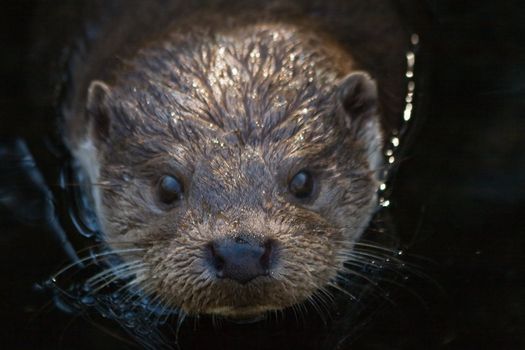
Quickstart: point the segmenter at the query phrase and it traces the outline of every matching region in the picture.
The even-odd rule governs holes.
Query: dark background
[[[420,103],[416,112],[416,129],[394,181],[391,212],[399,232],[411,254],[425,257],[429,262],[421,266],[438,285],[413,281],[408,284],[425,302],[415,302],[412,294],[401,295],[394,308],[386,309],[362,331],[352,349],[525,349],[525,180],[525,5],[520,1],[486,1],[429,0],[421,3],[425,15],[408,7],[407,21],[421,27],[424,48],[418,69],[425,77],[425,88],[419,94]],[[37,215],[27,220],[34,225],[21,225],[10,212],[0,206],[0,272],[3,280],[0,286],[0,348],[5,349],[54,349],[115,348],[123,345],[85,320],[61,313],[48,304],[49,296],[33,291],[33,284],[44,279],[66,260],[63,253]],[[38,116],[49,114],[49,106],[29,99],[27,92],[33,88],[32,76],[36,68],[29,65],[33,1],[3,1],[1,5],[0,102],[0,133],[2,143],[9,143],[15,134],[31,138],[50,128],[48,121]],[[29,200],[23,208],[40,205]]]

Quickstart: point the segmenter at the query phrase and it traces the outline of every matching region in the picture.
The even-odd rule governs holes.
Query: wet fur
[[[182,308],[185,312],[243,316],[287,307],[302,302],[334,280],[372,216],[381,157],[381,133],[378,116],[379,106],[375,84],[365,75],[360,76],[356,87],[348,83],[348,77],[358,66],[348,50],[300,24],[283,22],[246,24],[232,20],[222,27],[210,19],[205,26],[181,24],[166,31],[121,60],[103,75],[105,82],[92,79],[83,109],[73,103],[71,111],[80,111],[66,129],[67,141],[73,153],[92,178],[92,193],[107,243],[116,247],[130,243],[144,250],[125,258],[144,262],[136,276],[137,284],[166,304]],[[278,255],[269,277],[260,277],[245,285],[216,278],[207,266],[204,248],[212,239],[245,233],[277,242]],[[155,182],[164,174],[175,174],[184,181],[184,198],[175,208],[162,207],[155,198]],[[294,174],[305,167],[312,171],[318,184],[311,199],[302,202],[287,193],[287,183]],[[93,171],[93,158],[97,159],[98,172]],[[83,132],[78,126],[84,120]]]

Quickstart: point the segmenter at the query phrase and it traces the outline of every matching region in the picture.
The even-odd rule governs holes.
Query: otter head
[[[332,283],[353,245],[369,222],[374,209],[381,144],[376,86],[367,74],[352,70],[352,59],[341,50],[310,33],[280,25],[255,25],[242,30],[224,31],[195,30],[192,35],[171,34],[140,50],[114,72],[111,82],[92,81],[87,98],[87,139],[97,165],[96,171],[90,171],[96,208],[108,244],[121,254],[138,286],[170,306],[178,307],[190,314],[204,313],[243,317],[283,308],[302,302]],[[94,166],[83,162],[86,169]]]

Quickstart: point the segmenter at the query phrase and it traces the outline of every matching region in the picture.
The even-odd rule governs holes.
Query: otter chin
[[[376,82],[358,67],[349,49],[302,25],[282,22],[244,23],[230,19],[225,25],[203,25],[197,24],[174,26],[119,58],[118,64],[108,65],[103,73],[91,75],[85,89],[79,89],[65,118],[65,138],[70,151],[90,180],[86,189],[93,203],[107,245],[123,259],[118,271],[146,294],[188,314],[214,314],[240,320],[256,319],[268,311],[280,310],[301,303],[333,286],[377,207],[376,196],[382,159],[382,142]]]

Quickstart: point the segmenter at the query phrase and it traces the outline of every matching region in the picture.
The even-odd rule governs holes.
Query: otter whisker
[[[105,281],[103,284],[99,284],[98,287],[93,290],[93,293],[96,293],[100,291],[111,284],[122,279],[123,278],[132,276],[136,274],[144,271],[144,269],[140,270],[139,269],[136,269],[132,270],[128,271],[130,272],[126,272],[124,276],[115,276],[110,279]]]
[[[381,267],[393,272],[399,275],[404,276],[407,272],[410,274],[418,277],[435,284],[439,288],[441,287],[428,275],[423,272],[421,268],[417,265],[401,259],[397,258],[397,250],[396,252],[396,256],[384,255],[377,255],[376,252],[366,251],[361,251],[357,249],[350,253],[356,256],[360,256],[373,259],[382,260],[382,264]],[[368,261],[367,263],[369,264],[372,262]]]
[[[374,259],[387,259],[387,258],[391,260],[401,262],[401,260],[399,260],[396,256],[398,255],[392,255],[384,254],[384,253],[372,250],[368,250],[356,247],[352,252],[356,255],[370,257]]]
[[[366,252],[361,252],[356,250],[351,252],[344,252],[340,255],[351,261],[358,262],[371,266],[376,265],[380,265],[387,268],[397,266],[401,266],[405,267],[407,265],[405,262],[394,257],[384,256]]]
[[[415,297],[420,303],[420,304],[426,308],[428,308],[428,305],[426,300],[418,293],[412,288],[405,284],[391,279],[379,277],[378,280],[392,285],[398,288],[398,290],[407,292],[411,295]]]
[[[149,302],[151,311],[150,312],[148,316],[150,317],[156,314],[156,318],[158,319],[169,310],[171,310],[171,309],[167,303],[168,302],[167,298],[163,295],[157,295],[159,296],[154,298]]]
[[[331,304],[335,302],[334,296],[323,286],[321,286],[318,290],[321,294],[325,296],[326,298],[327,303]]]
[[[175,343],[178,349],[179,345],[179,338],[181,329],[183,324],[187,317],[187,314],[181,310],[179,310],[177,314],[177,319],[175,329],[175,335],[174,339]]]
[[[336,284],[338,283],[329,282],[327,285],[333,288],[342,293],[350,298],[350,300],[355,301],[357,300],[357,297],[348,291],[343,288]]]
[[[393,248],[389,248],[378,244],[373,241],[365,240],[366,239],[362,239],[353,243],[356,246],[360,246],[374,249],[384,251],[395,254],[398,253],[399,249]]]
[[[129,296],[132,296],[137,294],[134,292],[132,287],[134,287],[138,286],[141,282],[145,280],[147,278],[142,274],[140,277],[136,275],[141,271],[136,271],[136,272],[132,279],[122,286],[118,288],[116,292],[120,293],[124,290],[126,290],[126,294],[124,296],[124,302],[127,302]],[[143,266],[145,267],[145,271],[147,267],[147,265]]]
[[[378,282],[373,280],[369,277],[363,274],[356,271],[352,270],[348,268],[343,267],[342,272],[348,274],[356,276],[368,282],[372,285],[376,287],[378,286]]]
[[[51,279],[55,279],[70,269],[74,267],[79,265],[79,264],[90,260],[94,260],[101,257],[105,257],[109,256],[114,255],[118,256],[120,254],[124,254],[132,252],[139,252],[145,250],[142,248],[134,248],[132,249],[114,250],[105,252],[97,253],[93,255],[82,258],[66,266],[53,275]]]
[[[323,308],[319,305],[316,297],[316,293],[312,293],[307,299],[307,300],[314,309],[318,315],[325,326],[329,323],[328,322],[325,317]]]
[[[115,247],[121,245],[130,245],[134,247],[136,247],[137,242],[129,241],[119,241],[117,242],[112,242],[111,245],[114,248],[109,248],[109,246],[107,242],[102,242],[84,246],[82,249],[80,249],[76,250],[77,254],[81,255],[86,252],[91,252],[95,250],[106,251],[109,249],[113,249],[113,251],[116,251]]]
[[[145,264],[141,261],[134,261],[130,262],[124,263],[114,266],[112,266],[93,276],[86,280],[86,284],[92,286],[96,286],[100,281],[104,281],[108,275],[112,275],[116,277],[120,277],[122,273],[128,272],[128,270],[132,270],[142,266]]]
[[[299,308],[296,303],[291,305],[291,311],[292,309],[295,319],[297,327],[298,325],[299,327],[299,319],[302,318],[302,314],[301,313]],[[300,320],[303,321],[302,319]]]

